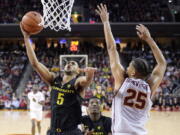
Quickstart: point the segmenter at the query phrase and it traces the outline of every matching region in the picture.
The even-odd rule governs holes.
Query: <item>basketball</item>
[[[42,18],[41,14],[35,11],[29,11],[31,12],[27,12],[23,17],[21,23],[22,23],[22,27],[27,33],[32,34],[36,34],[42,31],[43,27],[43,26],[39,24],[42,22]]]

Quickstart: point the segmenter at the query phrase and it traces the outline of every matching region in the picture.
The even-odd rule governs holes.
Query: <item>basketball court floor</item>
[[[0,135],[30,135],[31,133],[31,122],[27,111],[0,111]],[[148,135],[180,135],[180,112],[151,112],[151,116],[149,121],[146,126],[148,130]],[[42,122],[42,131],[41,135],[46,135],[46,130],[47,130],[49,126],[50,120],[49,118],[44,118]],[[104,112],[104,115],[109,116],[110,116],[110,112]],[[47,113],[48,112],[44,112],[44,117]]]

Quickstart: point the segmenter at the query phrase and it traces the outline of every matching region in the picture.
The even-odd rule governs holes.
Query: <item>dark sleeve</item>
[[[107,117],[106,116],[105,125],[104,126],[107,132],[110,133],[111,133],[111,118]]]
[[[87,130],[92,130],[92,126],[90,121],[89,120],[89,116],[82,116],[81,123],[82,124],[84,125],[84,129]]]
[[[55,76],[54,80],[53,80],[50,84],[52,87],[57,80],[58,84],[60,82],[62,82],[62,78],[59,74],[59,76]]]
[[[82,116],[81,121],[82,124],[86,124],[87,122],[87,120],[88,116],[84,115],[86,116]]]

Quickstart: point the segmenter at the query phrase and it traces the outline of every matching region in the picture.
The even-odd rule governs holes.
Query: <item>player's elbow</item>
[[[167,63],[165,59],[163,59],[160,63],[161,66],[165,68],[167,67]]]
[[[165,66],[166,68],[167,66],[167,62],[164,58],[163,63]]]
[[[108,46],[107,48],[108,52],[112,52],[116,51],[116,46]]]
[[[167,63],[165,62],[161,62],[163,63],[159,63],[158,65],[160,68],[162,73],[164,73],[166,71]]]
[[[38,64],[40,64],[36,61],[32,61],[30,62],[32,66],[32,67],[36,69],[37,67],[38,69]]]
[[[165,68],[167,67],[167,63],[165,59],[164,58],[162,59],[157,62],[160,67]]]

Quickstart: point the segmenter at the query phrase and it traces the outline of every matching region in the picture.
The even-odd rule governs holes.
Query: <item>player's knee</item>
[[[35,127],[35,120],[32,120],[32,126]]]
[[[41,124],[40,122],[39,122],[37,122],[37,126],[39,126],[40,128]]]

